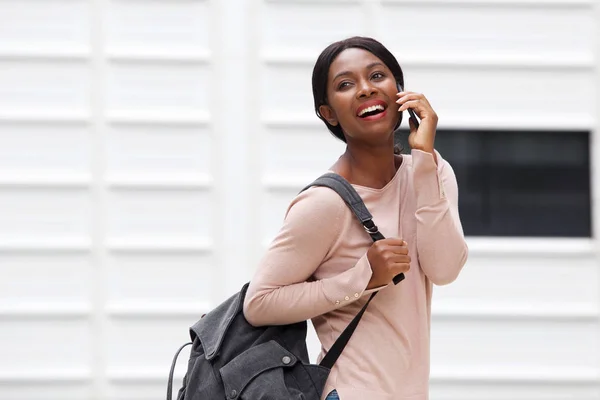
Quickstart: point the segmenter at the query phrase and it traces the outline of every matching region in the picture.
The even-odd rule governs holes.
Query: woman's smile
[[[375,121],[379,120],[383,118],[387,115],[388,104],[382,100],[371,100],[366,102],[359,106],[357,111],[357,115],[361,120],[369,122],[370,121]]]

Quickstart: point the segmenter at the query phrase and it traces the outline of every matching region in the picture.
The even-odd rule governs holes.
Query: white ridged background
[[[440,115],[440,127],[592,130],[593,227],[599,226],[600,160],[598,94],[600,90],[600,4],[592,0],[277,0],[0,0],[0,399],[13,400],[147,400],[164,398],[168,371],[174,350],[187,340],[187,328],[206,311],[239,289],[250,277],[268,241],[278,229],[287,203],[303,185],[325,170],[343,149],[313,115],[309,73],[317,55],[329,42],[359,33],[381,39],[396,55],[405,70],[407,89],[425,93]],[[600,256],[595,228],[593,239],[469,238],[470,260],[456,283],[435,290],[433,310],[431,396],[433,400],[600,399]],[[319,347],[313,334],[309,339],[312,353]],[[183,354],[178,379],[186,362]]]

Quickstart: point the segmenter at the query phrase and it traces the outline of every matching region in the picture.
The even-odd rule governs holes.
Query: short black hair
[[[327,87],[329,70],[331,65],[335,59],[342,51],[352,48],[359,48],[368,51],[380,59],[391,71],[397,83],[404,87],[404,81],[403,72],[398,62],[392,53],[382,44],[376,40],[368,37],[354,36],[331,44],[322,51],[317,60],[313,69],[312,80],[312,86],[315,111],[318,117],[324,122],[331,133],[336,137],[344,142],[346,142],[342,129],[340,125],[334,126],[328,123],[319,112],[319,107],[328,104],[327,95]],[[399,126],[402,119],[402,115],[400,115],[400,119],[396,128]]]

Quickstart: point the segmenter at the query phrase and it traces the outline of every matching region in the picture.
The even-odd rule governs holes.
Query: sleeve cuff
[[[364,295],[382,289],[377,288],[366,290],[372,275],[372,271],[366,253],[357,263],[354,267],[336,276],[323,281],[325,295],[334,306],[341,307],[357,300]]]

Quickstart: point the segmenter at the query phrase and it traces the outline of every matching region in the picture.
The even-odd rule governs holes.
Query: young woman
[[[443,285],[454,281],[466,261],[468,252],[458,213],[458,187],[452,168],[434,148],[438,117],[423,94],[397,91],[397,83],[404,87],[403,73],[395,57],[380,43],[370,38],[354,37],[330,45],[320,55],[314,67],[312,81],[315,109],[318,116],[335,136],[347,144],[346,150],[330,169],[354,185],[386,239],[375,243],[339,196],[331,189],[320,187],[308,189],[293,199],[287,211],[283,226],[260,263],[248,290],[243,310],[248,321],[255,326],[285,324],[311,319],[322,345],[320,360],[373,292],[380,291],[367,310],[353,336],[332,370],[325,389],[326,399],[357,400],[428,400],[430,325],[430,309],[433,285]],[[411,108],[421,120],[419,128],[410,120],[411,131],[408,139],[412,155],[398,155],[394,145],[394,131],[400,124],[403,111]],[[396,286],[392,282],[393,277],[402,272],[406,279]]]

